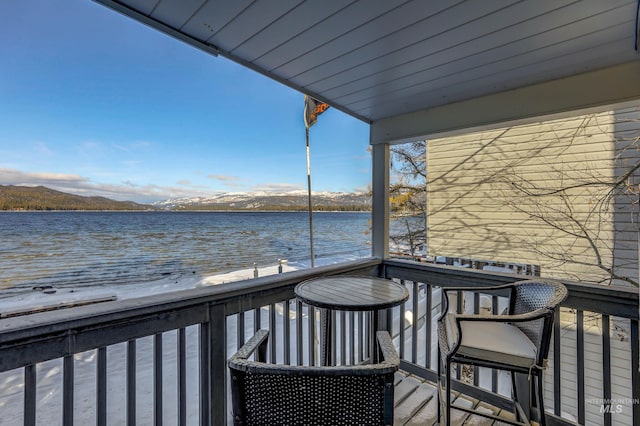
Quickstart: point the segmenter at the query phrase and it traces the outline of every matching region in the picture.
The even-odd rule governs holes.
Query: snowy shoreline
[[[27,291],[0,299],[0,319],[15,315],[16,312],[22,315],[27,314],[30,308],[35,312],[56,309],[67,309],[84,304],[89,301],[94,300],[98,303],[136,298],[163,293],[167,293],[250,279],[254,278],[256,273],[261,277],[303,269],[310,268],[310,260],[290,262],[282,258],[281,263],[264,266],[257,266],[208,275],[199,275],[196,271],[165,274],[162,278],[155,280],[129,284],[121,284],[97,286],[60,287],[44,288],[37,290]],[[315,266],[320,266],[361,259],[357,254],[348,255],[332,256],[316,258]]]
[[[301,269],[301,265],[292,266],[285,261],[280,265],[274,265],[258,268],[247,268],[219,274],[204,276],[193,274],[170,275],[154,281],[140,283],[83,287],[70,287],[58,288],[46,286],[5,298],[0,299],[0,319],[8,317],[57,309],[71,309],[75,306],[136,298],[162,293],[166,293],[226,283],[254,278],[257,271],[258,276],[267,276]]]

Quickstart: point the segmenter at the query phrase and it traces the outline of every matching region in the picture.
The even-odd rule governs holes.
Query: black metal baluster
[[[364,313],[362,312],[358,312],[358,338],[359,342],[357,362],[363,362],[365,353],[364,350],[365,341],[364,328],[364,321],[363,317]]]
[[[63,358],[63,426],[73,426],[73,417],[74,395],[74,355],[68,355]]]
[[[434,344],[432,341],[433,311],[433,301],[432,294],[433,288],[431,285],[424,283],[425,287],[425,302],[426,307],[425,320],[425,331],[426,335],[425,340],[426,344],[425,353],[425,367],[430,370],[431,362],[431,353],[432,347],[437,347],[437,342]]]
[[[126,373],[127,377],[127,425],[132,426],[136,424],[136,340],[129,340],[127,343],[127,369]]]
[[[210,385],[209,381],[210,377],[210,361],[209,363],[210,352],[209,343],[210,323],[201,323],[199,327],[199,335],[200,345],[199,349],[200,355],[199,361],[200,375],[199,382],[200,414],[200,424],[203,426],[211,424],[209,415],[210,411],[210,395],[209,393]]]
[[[258,308],[254,309],[254,333],[258,331],[261,327],[261,308]]]
[[[315,365],[315,350],[316,346],[315,313],[315,309],[314,307],[307,305],[308,313],[308,337],[309,359],[309,365],[311,366]]]
[[[605,426],[612,426],[611,409],[611,366],[610,362],[611,358],[610,327],[610,319],[609,315],[602,315],[602,332],[603,354],[603,371],[602,369],[603,377],[603,398],[605,401],[605,407],[603,420]]]
[[[349,343],[350,351],[350,355],[349,360],[351,366],[355,364],[356,355],[355,322],[355,314],[352,310],[349,313],[349,322],[350,338]]]
[[[270,359],[272,363],[278,363],[277,356],[277,337],[276,314],[275,303],[269,304],[269,323],[270,335],[269,339],[270,351]]]
[[[329,357],[329,365],[336,365],[336,333],[336,310],[326,310],[327,318],[330,318],[330,326],[327,331],[329,334],[328,339],[330,339],[331,345],[330,351],[328,355]]]
[[[491,378],[491,388],[493,393],[497,393],[498,391],[498,370],[496,369],[492,369]],[[492,296],[492,314],[497,315],[499,310],[498,300],[498,296]]]
[[[343,310],[340,313],[340,365],[346,365],[346,314]]]
[[[24,367],[24,426],[35,426],[36,422],[36,384],[37,380],[36,373],[36,365],[32,364]]]
[[[283,302],[283,330],[284,352],[284,363],[290,366],[291,356],[290,352],[291,350],[290,321],[290,310],[289,301],[287,300]]]
[[[640,354],[639,356],[640,348],[633,342],[638,342],[639,338],[639,325],[638,320],[631,320],[631,333],[630,337],[631,355],[632,392],[632,400],[633,424],[640,424]]]
[[[478,315],[480,312],[480,293],[476,292],[474,292],[474,314]],[[479,369],[477,366],[473,366],[473,383],[475,387],[479,386],[479,376],[480,374]]]
[[[303,317],[303,309],[302,302],[296,299],[296,338],[297,360],[297,365],[303,365],[304,362],[303,357],[303,333],[302,329],[303,327],[302,323]]]
[[[209,417],[211,425],[226,425],[227,407],[227,388],[226,384],[227,374],[226,352],[227,334],[227,329],[225,309],[223,304],[209,306],[209,318],[210,324],[216,324],[215,328],[210,326],[209,335],[209,370],[211,377],[209,384],[208,394],[210,398],[210,412]]]
[[[178,390],[177,394],[178,404],[178,420],[180,426],[186,426],[187,421],[186,404],[186,332],[185,328],[179,328],[177,335],[177,347],[178,345],[177,356],[178,382]]]
[[[154,337],[154,363],[153,361],[154,376],[153,380],[154,386],[154,422],[156,426],[162,426],[163,414],[163,388],[162,384],[163,376],[163,367],[162,363],[163,357],[163,344],[162,333],[157,333]]]
[[[554,413],[557,417],[561,415],[561,381],[560,383],[561,378],[560,341],[560,308],[555,311],[554,325],[553,348],[554,387]]]
[[[401,360],[405,360],[405,341],[406,339],[405,334],[405,330],[406,306],[406,302],[400,305],[399,331],[399,356]],[[406,287],[406,283],[404,279],[399,282]],[[412,296],[415,297],[415,294]]]
[[[245,312],[241,312],[236,315],[236,317],[237,335],[236,340],[237,348],[241,348],[245,342]]]
[[[456,291],[456,311],[458,314],[462,313],[463,307],[463,303],[464,293],[460,291]],[[461,380],[462,374],[462,365],[458,364],[457,366],[456,364],[456,378],[457,380]]]
[[[96,383],[96,424],[99,426],[105,426],[107,423],[107,351],[106,347],[101,347],[97,349]]]
[[[413,281],[412,286],[412,310],[412,326],[411,351],[412,363],[417,363],[418,341],[418,328],[420,315],[418,301],[419,303],[419,286],[417,281]]]
[[[577,329],[576,343],[577,359],[577,384],[578,424],[585,424],[585,381],[584,372],[585,368],[584,355],[585,348],[584,339],[584,313],[582,310],[578,310],[576,315]]]

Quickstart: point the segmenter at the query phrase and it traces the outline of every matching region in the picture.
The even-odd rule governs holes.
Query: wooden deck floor
[[[399,370],[396,374],[395,383],[395,401],[394,426],[412,425],[428,426],[437,424],[437,408],[436,385],[423,379]],[[491,425],[496,426],[506,424],[501,422],[497,422],[480,416],[471,415],[463,411],[453,410],[452,415],[452,425],[479,425],[486,426]],[[460,405],[488,411],[505,418],[513,418],[513,414],[485,404],[461,395],[457,395],[455,402]]]

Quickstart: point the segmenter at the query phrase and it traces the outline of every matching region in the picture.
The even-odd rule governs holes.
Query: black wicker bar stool
[[[543,393],[543,375],[549,350],[555,311],[567,296],[567,289],[563,284],[547,280],[526,280],[502,286],[490,287],[443,288],[444,302],[442,314],[438,320],[438,337],[439,351],[438,374],[438,416],[441,420],[441,424],[450,425],[452,408],[491,418],[498,421],[520,425],[530,424],[530,420],[521,406],[526,402],[532,408],[530,401],[521,401],[524,397],[517,394],[515,373],[521,373],[535,379],[530,382],[538,420],[541,425],[545,424]],[[512,380],[512,396],[516,421],[510,422],[505,419],[452,404],[451,397],[451,366],[455,362],[460,369],[462,364],[510,371]],[[479,293],[505,296],[509,297],[509,308],[506,315],[468,315],[449,312],[449,292],[472,291]]]

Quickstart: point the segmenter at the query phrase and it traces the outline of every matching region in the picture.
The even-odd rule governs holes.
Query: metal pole
[[[310,239],[310,244],[311,266],[313,269],[314,265],[314,248],[313,225],[312,200],[311,185],[310,155],[309,132],[309,128],[306,126],[306,152],[307,166],[308,200],[309,223]]]

